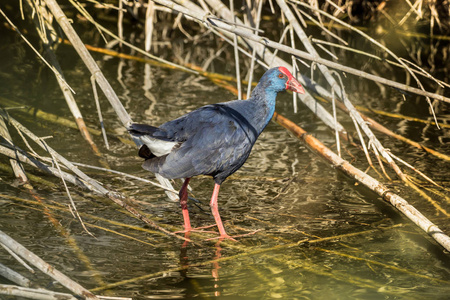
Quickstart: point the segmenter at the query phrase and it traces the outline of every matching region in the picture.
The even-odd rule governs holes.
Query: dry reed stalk
[[[233,36],[233,43],[235,62],[235,67],[237,83],[238,97],[238,99],[243,99],[242,96],[242,89],[240,71],[239,56],[239,52],[237,39],[237,35],[235,33]],[[234,5],[234,1],[230,1],[230,10],[233,14],[232,15],[232,21],[235,22]]]
[[[62,163],[69,169],[79,177],[87,188],[99,194],[107,197],[120,206],[127,210],[137,218],[143,221],[147,224],[161,231],[170,236],[183,240],[186,239],[173,233],[161,227],[138,211],[138,210],[126,203],[127,198],[123,196],[119,193],[110,191],[88,176],[81,171],[69,161],[59,154],[31,132],[14,119],[9,116],[9,120],[16,129],[24,133],[46,151],[48,151],[52,156]],[[166,191],[167,196],[173,196],[175,195],[171,192]],[[80,181],[78,177],[74,177],[74,181]],[[40,167],[44,164],[40,163],[35,165]],[[49,168],[44,165],[44,170],[49,170]],[[60,174],[64,174],[62,171],[60,172],[54,172]],[[133,201],[127,201],[131,203]]]
[[[69,21],[55,0],[45,0],[45,1],[55,18],[78,53],[94,77],[115,111],[123,125],[127,127],[133,122],[121,103],[116,94],[107,80],[77,34],[74,30]],[[160,182],[168,188],[173,189],[172,185],[167,181],[162,181]],[[174,201],[175,201],[179,198],[172,194],[168,194],[168,197]],[[138,140],[134,138],[134,142],[139,146],[142,143]],[[117,199],[111,199],[116,202]]]
[[[177,235],[163,228],[158,225],[153,221],[140,212],[136,208],[132,206],[133,200],[129,199],[117,192],[110,191],[105,189],[100,190],[96,190],[92,185],[88,184],[84,181],[80,180],[78,177],[68,174],[63,171],[60,172],[55,168],[50,167],[38,161],[19,153],[18,158],[23,162],[28,163],[31,165],[58,177],[60,176],[64,176],[66,180],[83,188],[107,197],[115,203],[125,209],[134,216],[138,219],[142,221],[153,228],[160,231],[165,234],[176,238],[185,241],[185,238]],[[9,156],[14,156],[15,154],[13,151],[1,145],[0,146],[0,153]]]
[[[15,109],[15,114],[19,115],[23,117],[25,116],[30,117],[34,117],[41,121],[49,122],[54,124],[67,127],[67,128],[78,129],[76,122],[54,114],[46,112],[34,107],[28,106],[22,106],[18,103],[9,99],[0,96],[0,100],[4,108],[13,107],[20,107]],[[113,137],[123,143],[129,145],[135,145],[131,139],[127,139],[120,136],[118,136],[114,133],[108,131],[108,135]],[[96,129],[91,127],[87,127],[87,130],[92,134],[98,136],[102,136],[102,131]]]
[[[86,299],[98,300],[97,296],[92,293],[84,288],[50,265],[16,241],[4,233],[5,232],[0,231],[0,243],[4,245],[17,254],[32,264],[37,268],[60,283],[65,287],[74,293]]]
[[[258,56],[262,57],[269,67],[280,66],[291,68],[290,64],[275,55],[277,52],[271,53],[266,46],[267,39],[262,37],[260,38],[256,35],[252,35],[252,31],[244,28],[239,28],[239,32],[234,31],[243,38],[247,34],[251,35],[256,39],[246,39],[248,40],[241,39],[241,42],[244,47],[248,47],[249,44],[252,49],[256,49]],[[334,123],[333,118],[320,103],[318,103],[306,90],[306,93],[299,95],[302,102],[322,120],[326,124],[332,128]],[[222,18],[226,20],[230,20],[230,16],[234,14],[218,0],[207,0],[208,4],[215,9]],[[314,85],[304,77],[298,77],[301,83],[310,87]],[[339,128],[339,132],[343,135],[345,135],[345,131],[342,125],[338,124]],[[243,22],[236,18],[236,24],[243,24]],[[187,0],[182,2],[184,6],[186,2],[191,3]],[[203,16],[202,13],[201,13],[195,17]],[[221,24],[213,24],[215,27]],[[281,50],[275,47],[276,51]],[[193,7],[189,4],[188,8]],[[281,38],[279,44],[281,45]],[[194,11],[198,13],[198,10]],[[208,15],[204,14],[204,17]],[[293,49],[288,47],[286,48]]]
[[[392,192],[380,182],[356,168],[335,154],[322,143],[292,122],[278,114],[274,114],[274,119],[275,121],[292,132],[303,141],[315,152],[336,168],[370,189],[376,193],[399,210],[408,218],[434,239],[447,250],[450,251],[450,237],[448,236],[435,225],[425,217],[405,200],[396,194]]]
[[[0,264],[0,276],[4,277],[5,278],[14,283],[24,287],[28,287],[32,285],[29,279],[25,277],[13,270],[2,264]]]
[[[17,152],[11,149],[13,147],[10,145],[6,145],[0,144],[0,153],[6,156],[11,158],[15,158],[21,161],[22,163],[26,163],[44,172],[55,176],[59,178],[64,177],[65,180],[73,184],[86,189],[89,189],[88,185],[75,176],[72,175],[63,171],[59,172],[56,168],[51,167],[41,162],[26,154],[23,151]],[[91,190],[100,193],[100,191],[93,190],[91,186]]]
[[[398,119],[425,124],[431,126],[436,126],[436,124],[434,121],[426,120],[414,117],[403,115],[398,113],[394,113],[376,109],[368,108],[360,106],[355,107],[359,110],[357,111],[371,112],[378,115],[386,116],[392,118]],[[450,124],[446,123],[438,122],[439,127],[444,128],[450,129]]]
[[[148,3],[146,11],[145,24],[145,51],[149,52],[151,48],[152,39],[154,27],[153,22],[154,24],[154,18],[156,17],[155,12],[155,5],[153,1],[149,0],[148,1]]]
[[[30,184],[22,166],[19,160],[18,160],[11,158],[10,160],[10,164],[16,178],[19,179],[22,184],[27,184],[28,188],[32,188],[31,184]],[[4,118],[0,117],[0,136],[4,138],[7,142],[13,145],[12,140],[6,125],[4,121]]]
[[[250,68],[248,72],[248,79],[247,94],[247,98],[249,98],[251,94],[251,89],[253,80],[253,76],[255,63],[256,52],[256,48],[253,48],[251,61],[250,62]],[[257,14],[255,24],[256,22],[255,33],[257,36],[260,25],[261,17],[261,13],[263,0],[259,0],[257,10]]]
[[[105,128],[101,111],[100,103],[97,91],[95,77],[93,76],[91,76],[91,84],[93,89],[93,93],[97,111],[101,129],[102,134],[105,144],[106,149],[109,150],[109,144]]]
[[[361,112],[361,110],[372,111],[361,107],[356,107],[359,113],[366,123],[373,129],[392,137],[409,144],[410,145],[415,147],[446,161],[450,161],[450,156],[439,152],[431,148],[425,146],[417,142],[411,140],[407,138],[395,133],[391,130],[387,128],[373,119],[367,116]],[[345,112],[349,112],[345,106],[342,102],[338,101],[337,102],[338,107]],[[446,125],[448,124],[443,124]]]
[[[21,287],[12,285],[4,284],[0,284],[0,294],[17,297],[24,298],[34,299],[57,300],[76,300],[79,299],[70,294],[64,293],[55,292],[48,290],[40,288],[38,289],[26,287]]]
[[[350,28],[355,32],[359,34],[375,45],[380,48],[391,56],[399,62],[402,66],[415,80],[420,89],[425,92],[425,90],[421,82],[417,77],[414,72],[412,72],[411,68],[406,64],[404,59],[399,58],[396,54],[386,47],[363,32],[357,29],[337,18],[319,9],[307,4],[300,2],[297,0],[290,0],[291,2],[307,7],[312,10],[319,14],[326,16],[332,20]],[[429,98],[429,96],[425,96],[431,110],[433,116],[437,124],[436,116],[434,110],[434,109]],[[417,1],[423,1],[419,0]]]
[[[72,93],[65,82],[66,82],[61,68],[53,49],[53,47],[57,39],[56,32],[52,26],[52,15],[49,14],[45,6],[34,3],[30,0],[26,0],[28,8],[32,11],[31,15],[36,27],[36,30],[42,41],[46,50],[47,57],[50,63],[59,75],[60,76],[55,76],[69,108],[75,120],[83,138],[86,140],[91,147],[93,151],[97,156],[101,156],[100,152],[89,133],[83,117],[80,111]],[[40,19],[44,19],[41,25]]]
[[[212,26],[222,30],[240,35],[243,38],[261,45],[265,54],[267,47],[280,50],[289,54],[292,54],[305,59],[351,74],[390,86],[404,91],[423,96],[428,97],[445,102],[450,103],[450,98],[435,93],[429,92],[390,80],[352,68],[324,59],[317,57],[301,50],[293,49],[290,47],[273,41],[265,37],[255,35],[248,31],[238,27],[234,27],[216,17],[208,15],[209,14],[202,15],[167,0],[154,0],[156,2],[193,18],[198,22],[206,26]],[[228,8],[222,4],[217,0],[206,0],[209,4],[217,9],[220,14],[223,11],[228,11]],[[274,65],[291,66],[282,60],[275,59]],[[268,59],[272,59],[272,55],[265,55]],[[329,91],[323,90],[328,95],[329,95]],[[316,89],[318,88],[312,85],[312,89]],[[309,87],[311,86],[308,83],[304,84]],[[299,81],[303,81],[301,77]]]
[[[332,95],[334,95],[334,91],[347,108],[351,117],[355,120],[366,135],[374,147],[376,147],[383,157],[397,174],[400,178],[404,178],[404,174],[396,164],[392,158],[367,125],[348,98],[342,85],[338,84],[327,67],[319,63],[318,67],[333,90]],[[285,0],[278,0],[276,1],[287,18],[306,49],[315,58],[321,57],[312,45],[303,29],[286,3]],[[339,144],[338,145],[338,151],[339,149]],[[333,101],[334,97],[332,97]],[[337,132],[336,135],[338,137]]]

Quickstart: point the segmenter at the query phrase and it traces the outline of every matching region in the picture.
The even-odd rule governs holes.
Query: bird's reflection
[[[180,249],[180,260],[181,272],[180,270],[181,276],[182,276],[186,278],[187,270],[189,266],[189,263],[187,254],[187,250],[190,239],[190,232],[185,232],[185,236],[184,234],[185,240]]]
[[[224,239],[220,239],[214,245],[215,249],[215,253],[214,258],[212,261],[212,268],[211,272],[214,283],[213,287],[214,293],[213,295],[217,297],[221,295],[219,280],[220,280],[219,273],[220,266],[218,261],[221,257],[221,250],[222,252],[221,244]],[[187,273],[190,266],[189,263],[188,248],[190,240],[190,232],[185,232],[184,236],[185,240],[181,246],[180,251],[180,263],[181,269],[180,273],[183,277],[187,278]]]
[[[220,296],[219,285],[219,271],[220,267],[219,265],[219,261],[218,261],[221,256],[221,249],[220,245],[223,239],[219,239],[215,245],[216,250],[215,252],[215,256],[214,260],[212,264],[213,268],[212,269],[212,275],[214,279],[214,296]]]

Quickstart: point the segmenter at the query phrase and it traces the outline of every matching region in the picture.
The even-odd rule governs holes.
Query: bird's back
[[[165,155],[151,157],[144,162],[143,167],[151,172],[158,173],[167,178],[185,178],[203,174],[213,176],[216,182],[220,183],[242,166],[249,155],[254,143],[263,129],[255,126],[254,117],[256,106],[249,100],[236,100],[229,102],[205,106],[174,120],[168,122],[155,129],[147,130],[152,138],[174,143],[173,148]]]

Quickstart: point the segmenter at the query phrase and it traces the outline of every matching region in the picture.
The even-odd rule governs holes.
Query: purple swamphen
[[[225,179],[239,169],[247,159],[255,142],[274,114],[277,94],[285,90],[289,90],[299,93],[305,93],[301,85],[285,67],[277,67],[269,70],[264,74],[248,100],[237,100],[204,106],[176,119],[165,123],[158,127],[141,124],[132,124],[128,129],[133,136],[140,139],[143,143],[139,151],[139,155],[147,160],[143,163],[143,168],[169,179],[186,178],[179,194],[184,221],[185,232],[192,230],[189,217],[187,205],[188,194],[187,189],[190,178],[201,174],[213,176],[215,184],[210,204],[221,238],[230,238],[224,228],[219,214],[217,201],[220,186]]]

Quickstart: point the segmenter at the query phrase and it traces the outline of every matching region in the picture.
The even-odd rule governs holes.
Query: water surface
[[[377,196],[331,168],[283,128],[272,122],[258,140],[246,164],[222,185],[218,207],[230,235],[258,232],[238,239],[239,243],[204,241],[216,235],[208,233],[192,233],[193,243],[187,244],[153,230],[128,214],[109,200],[70,186],[71,194],[84,221],[95,238],[86,234],[68,210],[68,199],[60,181],[28,167],[26,171],[57,185],[52,187],[42,183],[33,183],[41,203],[17,184],[9,172],[0,170],[0,229],[77,282],[99,294],[149,299],[448,299],[450,276],[450,262],[448,254],[414,225]],[[100,161],[76,130],[34,117],[33,108],[71,119],[70,113],[52,75],[12,31],[2,28],[0,96],[28,109],[11,109],[9,113],[39,136],[52,136],[47,143],[69,160],[100,166]],[[158,125],[200,106],[235,99],[231,93],[203,77],[93,53],[95,58],[134,121]],[[141,182],[102,172],[84,170],[109,188],[139,201],[139,209],[160,225],[174,231],[182,229],[182,218],[178,204],[169,201],[162,190]],[[89,126],[99,128],[88,72],[69,46],[60,45],[57,53],[68,81],[76,92],[75,96]],[[406,101],[394,92],[381,100],[376,86],[365,92],[356,86],[348,90],[355,104],[427,118],[422,99],[412,97]],[[108,151],[99,136],[93,136],[104,157],[112,169],[151,179],[153,175],[141,169],[137,149],[112,137]],[[373,115],[378,121],[408,137],[444,153],[449,151],[449,144],[440,142],[447,132],[422,124]],[[448,164],[379,134],[392,151],[448,187]],[[294,114],[290,95],[284,94],[278,97],[277,111],[302,126],[329,146],[334,148],[334,135],[303,106]],[[200,177],[192,180],[193,196],[201,202],[190,205],[193,227],[214,224],[208,204],[214,184],[210,178]],[[438,213],[432,205],[396,180],[388,184],[443,229],[449,233],[448,218]],[[60,291],[65,290],[43,274],[31,275],[5,252],[0,250],[1,262],[22,273],[41,286]],[[128,137],[106,100],[102,98],[103,117],[111,135]],[[347,145],[345,157],[363,170],[367,167],[363,154]],[[15,142],[21,147],[26,148],[18,135],[11,130]],[[350,122],[342,117],[345,125],[351,127]],[[96,39],[85,35],[89,43]],[[8,160],[1,156],[1,163],[6,164]],[[440,204],[448,210],[448,202]],[[368,171],[375,178],[387,181]]]

